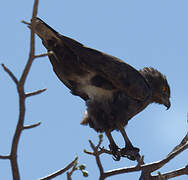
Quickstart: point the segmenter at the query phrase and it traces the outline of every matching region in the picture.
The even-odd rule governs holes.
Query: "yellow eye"
[[[162,87],[162,91],[164,92],[168,89],[166,87]]]

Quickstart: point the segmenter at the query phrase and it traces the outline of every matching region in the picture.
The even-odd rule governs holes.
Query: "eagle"
[[[39,37],[41,39],[44,46],[48,52],[48,56],[54,71],[57,76],[67,88],[69,88],[72,94],[78,96],[84,100],[87,108],[80,124],[88,125],[96,131],[105,133],[109,141],[109,147],[114,159],[118,161],[122,157],[126,157],[131,160],[135,160],[139,152],[139,148],[133,146],[124,129],[130,119],[143,110],[151,103],[156,103],[164,105],[169,109],[171,105],[170,100],[170,87],[165,75],[164,75],[157,70],[151,67],[146,67],[140,70],[137,70],[117,57],[99,51],[85,46],[79,42],[75,40],[60,34],[39,18],[36,17],[31,20],[33,22],[29,25]],[[111,132],[114,130],[118,130],[123,136],[125,143],[125,147],[120,149],[113,139]]]

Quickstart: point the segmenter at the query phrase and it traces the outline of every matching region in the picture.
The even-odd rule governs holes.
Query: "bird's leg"
[[[129,159],[134,161],[135,159],[136,161],[136,156],[138,155],[139,151],[139,149],[133,146],[126,133],[123,127],[121,126],[120,125],[119,129],[125,141],[125,148],[121,149],[121,156],[126,157]]]
[[[110,131],[105,131],[105,133],[110,143],[109,147],[112,153],[113,157],[113,158],[115,161],[119,161],[121,156],[120,151],[120,149],[116,144],[112,136]]]

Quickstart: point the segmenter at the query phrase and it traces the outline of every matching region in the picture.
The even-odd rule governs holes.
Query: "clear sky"
[[[148,66],[156,68],[167,76],[171,89],[171,109],[165,112],[165,107],[155,104],[151,105],[131,120],[126,128],[128,134],[134,145],[141,149],[141,154],[145,156],[145,162],[157,161],[165,157],[180,141],[187,132],[188,92],[188,23],[188,0],[97,0],[93,1],[83,0],[56,0],[50,1],[40,0],[38,16],[62,34],[73,38],[88,46],[105,52],[118,57],[138,69]],[[58,80],[54,73],[47,57],[34,61],[25,87],[26,91],[30,91],[47,88],[44,94],[28,99],[25,124],[35,123],[41,121],[41,126],[31,130],[24,131],[21,137],[18,154],[19,165],[22,179],[32,180],[42,177],[63,167],[73,160],[75,156],[79,155],[79,162],[86,164],[89,172],[88,180],[96,180],[99,174],[94,158],[83,153],[83,149],[90,150],[88,139],[97,142],[98,137],[95,130],[79,125],[86,107],[82,100],[70,94],[68,89]],[[21,20],[29,21],[31,16],[33,0],[27,1],[23,0],[15,1],[6,0],[1,2],[0,14],[1,20],[0,41],[0,63],[7,65],[19,78],[28,57],[30,32],[25,25],[20,23]],[[1,120],[0,133],[0,155],[9,153],[13,134],[18,118],[18,98],[15,86],[8,76],[1,68],[0,73],[1,90],[0,97]],[[102,159],[105,170],[134,165],[135,163],[123,158],[120,162],[113,161],[111,156],[104,155]],[[172,170],[187,165],[188,157],[188,152],[184,152],[163,168],[161,172]],[[8,160],[0,160],[0,179],[9,180],[11,176],[10,164]],[[140,173],[132,173],[108,178],[109,180],[138,179]],[[40,40],[37,38],[36,48],[37,54],[46,52]],[[123,146],[123,141],[118,132],[113,132],[118,145]],[[79,171],[73,175],[73,179],[84,179]],[[105,136],[103,145],[108,148],[108,142]],[[181,180],[186,180],[188,177],[183,176],[174,179]],[[65,175],[59,177],[55,180],[65,179]]]

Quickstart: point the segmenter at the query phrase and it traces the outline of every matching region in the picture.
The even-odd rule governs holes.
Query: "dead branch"
[[[35,58],[38,58],[48,56],[53,54],[53,52],[51,51],[48,52],[43,54],[35,55]]]
[[[38,95],[44,92],[45,90],[46,92],[46,88],[39,90],[25,94],[25,97],[30,97],[36,95]]]
[[[24,131],[26,129],[31,129],[37,127],[42,123],[40,122],[37,123],[32,125],[28,125],[23,127]]]
[[[34,57],[35,50],[34,45],[35,42],[34,37],[34,32],[31,28],[30,50],[30,53],[29,58],[27,62],[24,70],[19,81],[17,79],[13,73],[3,64],[2,65],[3,68],[8,74],[16,85],[19,97],[19,116],[15,132],[13,138],[12,142],[11,151],[10,155],[6,156],[1,156],[1,159],[10,159],[11,163],[12,172],[13,176],[13,179],[18,180],[20,179],[20,175],[17,160],[17,155],[18,145],[20,138],[22,132],[24,128],[23,123],[24,125],[25,113],[25,98],[26,98],[24,90],[24,84],[32,64]],[[36,17],[37,13],[38,5],[38,0],[35,0],[34,3],[33,9],[33,13],[32,17]]]
[[[74,164],[71,171],[69,172],[67,172],[67,180],[72,180],[71,175],[72,177],[72,175],[77,169],[77,162],[75,163]]]
[[[10,159],[10,155],[4,156],[0,155],[0,159]]]
[[[94,152],[91,152],[84,150],[85,153],[95,156],[96,162],[99,169],[100,175],[100,176],[99,180],[103,180],[108,177],[120,174],[133,172],[140,171],[142,172],[140,179],[141,180],[161,180],[161,178],[168,179],[178,176],[183,175],[188,175],[188,164],[186,167],[176,170],[162,174],[151,176],[151,173],[161,168],[162,167],[182,152],[188,149],[187,139],[188,135],[186,135],[180,143],[179,145],[174,148],[172,152],[167,155],[167,157],[159,161],[147,164],[144,164],[144,159],[143,155],[138,161],[137,159],[138,163],[136,166],[130,167],[126,167],[112,170],[104,172],[102,164],[100,159],[99,156],[104,153],[111,154],[109,151],[99,147],[99,143],[101,146],[102,140],[102,138],[99,138],[99,142],[97,146],[94,145],[90,139],[89,141],[90,145],[93,151]]]
[[[11,161],[11,165],[13,177],[14,180],[18,180],[20,179],[20,175],[17,160],[17,156],[18,144],[23,130],[29,129],[37,127],[42,123],[40,122],[39,122],[35,124],[24,126],[25,112],[25,101],[27,97],[29,97],[43,93],[46,89],[45,88],[43,89],[28,93],[25,93],[24,88],[25,82],[32,65],[34,59],[37,58],[47,56],[51,54],[52,54],[52,52],[44,53],[46,54],[35,55],[35,35],[34,31],[32,27],[34,27],[33,22],[29,23],[22,21],[25,24],[30,25],[31,34],[30,37],[30,51],[28,60],[21,76],[20,80],[18,81],[14,74],[3,64],[2,65],[3,68],[8,74],[16,85],[19,97],[19,109],[20,109],[19,113],[19,117],[16,129],[13,137],[11,151],[10,155],[4,156],[0,156],[0,159],[8,159]],[[52,174],[40,179],[43,180],[51,179],[53,178],[64,173],[66,171],[73,167],[72,171],[69,174],[69,178],[76,169],[77,161],[77,156],[73,161],[64,168]],[[32,19],[36,17],[38,9],[38,5],[39,1],[35,0],[34,3],[33,10]]]
[[[18,85],[18,81],[14,74],[12,73],[10,69],[8,69],[3,63],[2,66],[5,72],[9,73],[8,74],[16,85]]]
[[[183,139],[180,143],[180,144],[175,147],[169,154],[169,155],[174,152],[176,151],[188,142],[188,132]]]
[[[31,31],[30,42],[30,52],[28,61],[25,67],[21,77],[20,80],[19,84],[20,83],[22,85],[24,84],[30,69],[35,56],[35,35],[33,27],[33,24],[32,23],[35,23],[33,22],[31,22]],[[35,0],[34,2],[33,11],[32,18],[35,18],[37,15],[38,10],[38,6],[39,0]]]
[[[30,50],[30,53],[29,58],[20,79],[17,84],[17,88],[19,96],[19,108],[20,106],[19,118],[14,136],[13,138],[11,150],[11,155],[10,153],[11,159],[10,157],[12,171],[13,175],[13,179],[19,180],[20,178],[19,170],[17,160],[17,154],[18,144],[20,139],[21,133],[24,128],[23,127],[25,115],[25,99],[24,84],[27,76],[31,67],[31,63],[32,64],[35,51],[34,46],[35,42],[34,37],[34,32],[31,28]],[[33,10],[33,16],[31,17],[36,17],[37,13],[38,5],[38,0],[35,0]],[[15,81],[14,78],[13,80]]]
[[[162,178],[166,180],[172,178],[183,175],[188,175],[188,164],[186,167],[179,169],[166,173],[160,175]],[[159,175],[156,175],[152,177],[152,180],[160,180]]]
[[[59,170],[45,177],[38,179],[41,180],[49,180],[58,176],[62,174],[71,168],[77,163],[78,157],[76,157],[72,162],[62,169]]]

